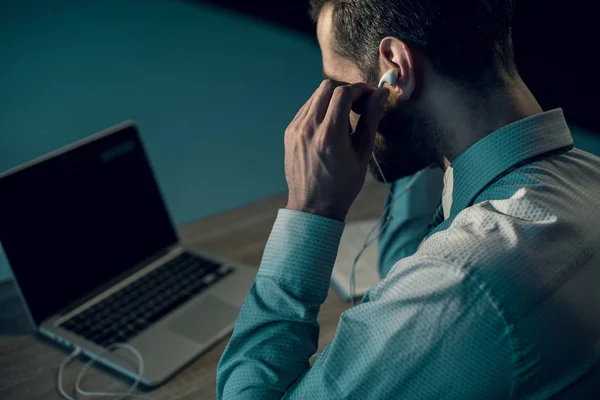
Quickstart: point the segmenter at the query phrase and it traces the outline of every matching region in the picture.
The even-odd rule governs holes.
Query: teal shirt
[[[407,257],[413,255],[428,232],[428,227],[441,200],[441,196],[443,188],[443,171],[439,168],[427,168],[418,176],[409,192],[405,191],[413,176],[405,178],[391,183],[391,190],[395,200],[391,208],[390,196],[387,197],[384,210],[388,210],[382,217],[383,222],[390,216],[394,217],[386,224],[381,224],[384,228],[378,241],[379,249],[379,275],[384,278],[397,261]]]
[[[218,366],[217,397],[227,399],[335,399],[339,398],[460,399],[546,398],[557,395],[569,399],[600,398],[600,159],[569,146],[574,142],[560,110],[553,110],[506,126],[471,146],[453,162],[452,205],[448,217],[428,232],[426,224],[440,199],[438,193],[421,208],[414,205],[418,215],[410,224],[406,214],[394,220],[381,239],[382,259],[380,271],[386,277],[368,291],[360,305],[342,313],[335,337],[310,367],[309,358],[316,352],[319,335],[318,312],[327,295],[330,278],[344,224],[332,219],[281,209],[268,242],[255,283],[248,294],[231,339]],[[401,235],[403,223],[411,235]],[[428,175],[423,175],[423,186],[427,186]],[[439,182],[440,177],[431,176],[431,182]]]

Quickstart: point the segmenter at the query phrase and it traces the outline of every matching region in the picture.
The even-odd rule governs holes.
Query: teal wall
[[[310,40],[236,15],[194,4],[163,0],[43,1],[3,0],[0,6],[0,172],[126,119],[137,121],[169,208],[176,223],[183,223],[281,192],[286,189],[283,167],[283,132],[297,111],[321,80],[320,52]],[[0,253],[0,277],[9,275],[7,261]]]
[[[596,155],[600,157],[600,133],[593,133],[575,126],[570,126],[575,145],[578,148]]]

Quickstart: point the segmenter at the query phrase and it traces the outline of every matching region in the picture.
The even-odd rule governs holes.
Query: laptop
[[[99,356],[113,343],[126,343],[135,347],[143,357],[144,369],[141,382],[150,387],[158,386],[232,330],[246,295],[255,278],[256,272],[245,266],[187,248],[180,242],[165,205],[134,122],[125,122],[6,172],[0,175],[0,239],[31,321],[39,333],[69,348],[79,347],[87,356]],[[127,349],[117,349],[101,357],[99,362],[131,378],[136,378],[138,360]]]

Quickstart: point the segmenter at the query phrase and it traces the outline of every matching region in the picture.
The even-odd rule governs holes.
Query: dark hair
[[[333,5],[333,47],[338,54],[355,62],[372,84],[378,79],[379,43],[387,36],[395,37],[421,52],[430,60],[437,71],[447,77],[457,81],[475,84],[500,66],[504,66],[509,73],[515,71],[512,41],[512,22],[514,11],[514,0],[311,0],[311,17],[316,22],[323,7],[327,4]]]

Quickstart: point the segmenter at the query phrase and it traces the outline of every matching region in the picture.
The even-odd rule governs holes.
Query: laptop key
[[[228,267],[223,267],[219,269],[218,274],[223,277],[224,277],[234,272],[234,268],[230,266],[226,266]]]
[[[215,274],[211,274],[209,275],[208,275],[203,278],[203,282],[205,285],[209,285],[213,284],[215,280],[216,280],[218,276]]]
[[[147,317],[148,322],[153,323],[161,319],[176,308],[183,304],[187,299],[180,297],[168,303],[166,303],[158,309],[156,313],[148,318]]]

